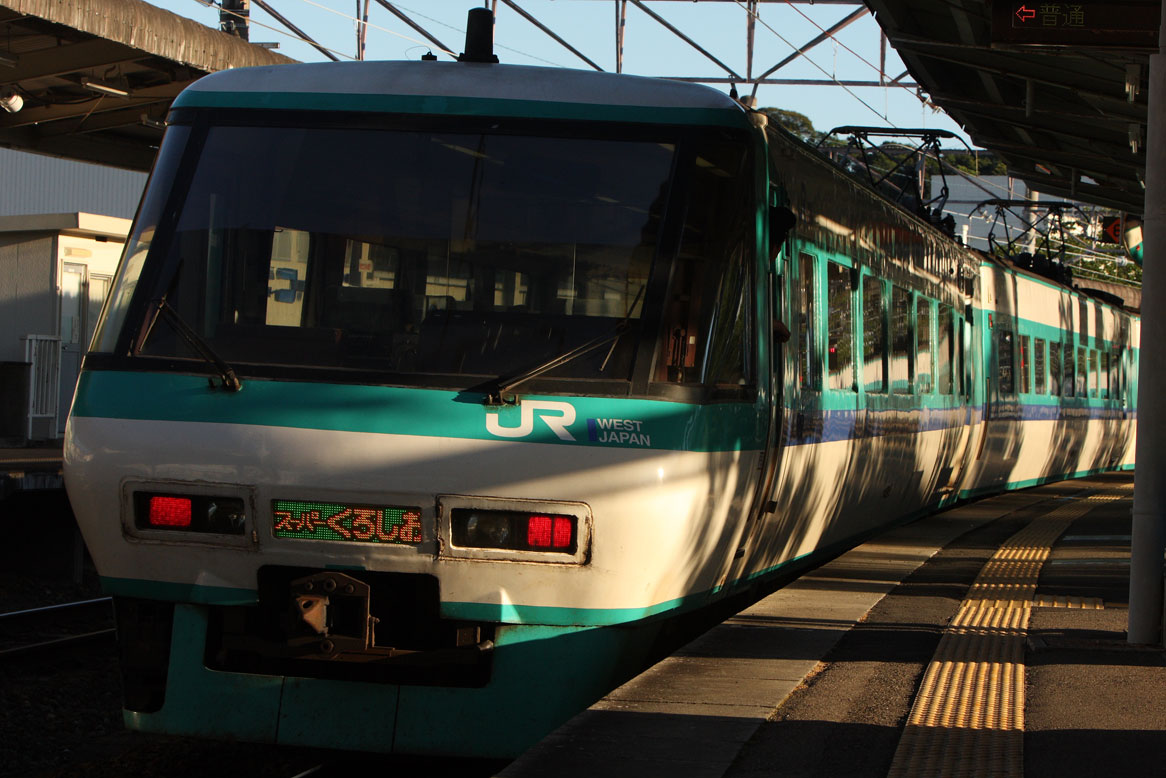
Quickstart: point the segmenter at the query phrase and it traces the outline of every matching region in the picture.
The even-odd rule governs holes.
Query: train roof
[[[647,77],[543,67],[449,62],[383,62],[308,63],[231,69],[208,75],[187,88],[174,102],[173,108],[256,108],[483,115],[515,115],[584,120],[588,119],[749,126],[745,110],[729,96],[707,86]]]

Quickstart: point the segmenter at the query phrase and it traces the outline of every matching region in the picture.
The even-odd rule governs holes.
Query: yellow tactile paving
[[[1032,606],[1059,607],[1103,607],[1093,598],[1074,598],[1081,604],[1073,604],[1069,598],[1034,599],[1040,571],[1055,541],[1073,521],[1094,508],[1096,503],[1122,499],[1122,493],[1085,495],[1037,518],[1006,541],[984,566],[939,643],[925,674],[888,775],[894,777],[1023,776],[1024,649]]]

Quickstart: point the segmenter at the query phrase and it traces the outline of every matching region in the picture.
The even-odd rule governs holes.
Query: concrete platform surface
[[[1161,647],[1135,647],[1125,643],[1132,474],[1115,474],[1053,484],[976,501],[891,531],[835,559],[732,617],[583,711],[499,773],[506,778],[592,776],[608,778],[759,778],[763,776],[1013,775],[1035,776],[1166,775],[1166,663]]]
[[[54,491],[63,489],[62,464],[63,460],[62,441],[50,441],[29,446],[0,448],[0,501],[18,492],[43,491]]]

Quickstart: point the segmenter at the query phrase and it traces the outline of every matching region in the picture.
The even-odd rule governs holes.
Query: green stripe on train
[[[74,417],[236,424],[478,440],[502,440],[596,447],[710,452],[760,449],[765,439],[764,416],[759,407],[749,403],[686,404],[652,400],[584,397],[528,396],[517,406],[486,407],[480,397],[452,391],[380,386],[248,379],[238,394],[210,388],[205,375],[108,371],[84,371],[81,376],[72,411]]]

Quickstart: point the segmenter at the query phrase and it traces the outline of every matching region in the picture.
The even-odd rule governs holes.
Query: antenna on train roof
[[[457,57],[459,62],[487,63],[498,63],[499,59],[493,52],[493,37],[494,15],[488,8],[476,7],[469,10],[468,15],[465,46],[465,51]]]

